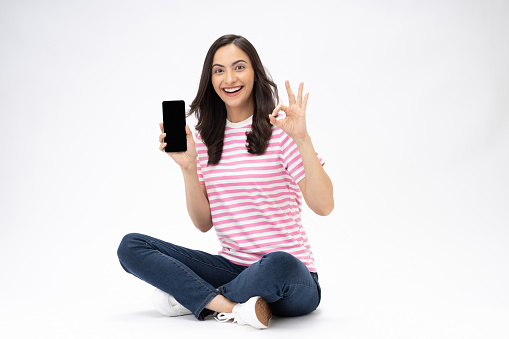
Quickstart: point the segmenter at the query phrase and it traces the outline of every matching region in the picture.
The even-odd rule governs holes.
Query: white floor
[[[160,315],[150,305],[151,287],[137,285],[134,292],[128,298],[111,286],[104,289],[104,295],[97,294],[95,298],[86,294],[72,293],[67,296],[65,292],[56,298],[43,300],[34,295],[22,304],[2,305],[0,337],[5,338],[172,338],[179,336],[219,338],[242,336],[251,337],[262,334],[268,338],[279,338],[283,335],[294,338],[423,338],[509,338],[508,312],[470,308],[459,308],[441,303],[430,295],[420,294],[411,299],[401,296],[385,304],[381,303],[382,298],[369,303],[360,295],[357,303],[353,295],[362,291],[337,291],[335,296],[330,289],[341,288],[341,283],[336,286],[325,286],[329,290],[323,303],[318,310],[308,316],[293,318],[273,318],[267,330],[257,330],[248,326],[220,323],[211,318],[202,322],[195,320],[193,316],[187,316],[171,318]]]
[[[364,246],[348,243],[349,236],[342,235],[340,255],[344,257],[355,246],[361,251],[372,251],[365,256],[372,258],[370,263],[357,256],[335,262],[326,256],[319,260],[322,269],[320,276],[323,293],[322,302],[318,310],[307,316],[292,318],[273,318],[268,329],[262,331],[229,323],[220,323],[211,318],[201,322],[190,316],[171,318],[162,316],[153,309],[151,303],[152,287],[123,271],[116,259],[114,240],[116,236],[105,233],[104,237],[92,241],[90,249],[103,254],[91,256],[80,248],[66,263],[66,256],[58,253],[70,249],[66,245],[56,246],[55,256],[61,259],[47,266],[48,255],[17,260],[17,266],[3,265],[9,275],[2,279],[0,311],[0,338],[174,338],[180,336],[219,338],[240,336],[249,337],[260,335],[269,338],[306,338],[313,337],[322,338],[416,338],[483,338],[496,339],[509,338],[509,311],[490,301],[489,295],[504,297],[505,289],[486,291],[485,295],[468,295],[469,290],[475,291],[471,281],[461,285],[461,279],[439,281],[437,276],[414,276],[410,267],[409,254],[390,264],[387,252],[380,252],[380,248],[371,243]],[[429,258],[440,267],[440,261]],[[10,252],[15,255],[17,250],[13,247]],[[419,263],[419,270],[426,266]]]

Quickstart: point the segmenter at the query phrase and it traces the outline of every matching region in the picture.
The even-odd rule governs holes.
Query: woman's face
[[[212,64],[212,84],[216,92],[225,104],[228,111],[233,108],[237,110],[253,110],[254,106],[254,102],[252,94],[254,83],[254,70],[247,54],[234,44],[229,44],[218,49],[214,56]]]

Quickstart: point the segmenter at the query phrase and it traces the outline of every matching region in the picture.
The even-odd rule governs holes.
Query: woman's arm
[[[182,172],[184,177],[187,209],[192,221],[196,228],[203,232],[209,231],[212,227],[212,221],[210,207],[206,192],[205,186],[199,183],[196,166],[186,169],[182,168]]]
[[[305,178],[298,183],[307,204],[313,211],[319,215],[327,215],[331,213],[334,207],[333,192],[332,182],[322,167],[316,154],[310,137],[307,132],[305,116],[308,97],[309,93],[302,97],[303,83],[300,84],[297,99],[295,97],[289,85],[288,80],[285,83],[289,99],[289,106],[279,104],[269,116],[271,123],[280,128],[295,141],[299,150],[304,165]],[[279,111],[283,111],[287,114],[284,119],[279,120],[275,119]]]
[[[320,163],[315,151],[309,135],[308,135],[302,140],[296,141],[303,163],[305,175],[307,176],[298,183],[307,204],[316,214],[323,216],[329,215],[334,208],[333,191],[332,182]]]
[[[192,221],[196,228],[205,233],[212,228],[212,220],[209,202],[204,185],[200,185],[197,172],[197,154],[192,133],[188,125],[186,125],[187,148],[186,152],[167,153],[180,167],[182,171],[184,179],[187,209]],[[166,144],[163,139],[166,135],[163,131],[163,124],[160,122],[160,128],[162,133],[159,137],[160,146],[160,150],[164,152],[164,148]]]

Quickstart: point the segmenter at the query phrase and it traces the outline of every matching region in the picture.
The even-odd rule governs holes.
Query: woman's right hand
[[[197,154],[194,139],[191,132],[190,128],[187,124],[185,127],[186,132],[187,146],[187,152],[168,152],[167,154],[184,170],[189,169],[196,166],[197,158]],[[166,135],[163,131],[163,123],[159,123],[161,131],[159,138],[160,145],[159,148],[161,151],[167,153],[163,150],[166,145],[163,139]]]

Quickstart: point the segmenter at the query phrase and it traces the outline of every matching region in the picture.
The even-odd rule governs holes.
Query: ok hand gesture
[[[291,89],[287,79],[285,83],[289,99],[289,103],[288,106],[281,104],[279,104],[269,116],[270,123],[280,128],[296,142],[302,141],[307,135],[306,123],[305,119],[306,107],[309,93],[304,94],[306,95],[302,99],[303,83],[300,83],[298,91],[297,100]],[[284,111],[286,115],[285,119],[277,120],[276,118],[279,111]]]

